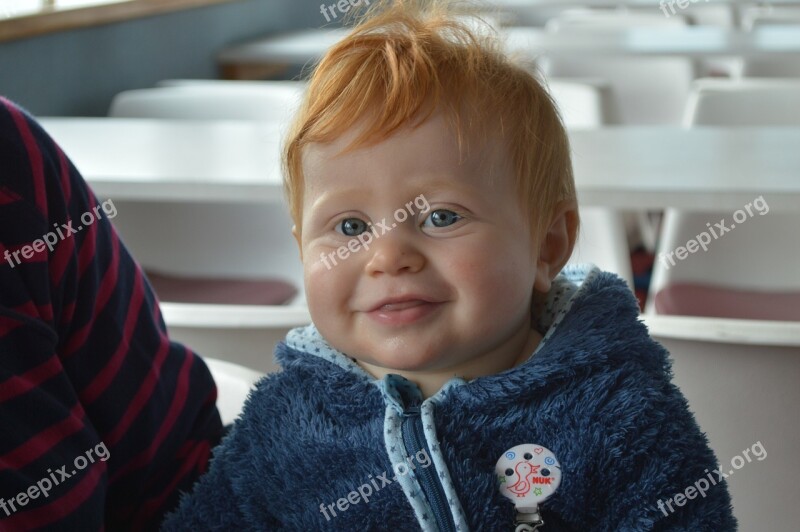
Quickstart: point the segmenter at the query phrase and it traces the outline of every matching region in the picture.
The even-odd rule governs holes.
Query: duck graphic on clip
[[[534,507],[551,496],[561,483],[561,468],[553,452],[537,444],[522,444],[506,451],[497,463],[495,470],[499,481],[499,488],[502,494],[512,500],[517,506]]]
[[[518,497],[524,497],[532,488],[534,482],[542,483],[546,480],[550,482],[551,478],[537,477],[538,470],[540,466],[531,464],[524,461],[516,463],[515,470],[518,479],[516,483],[507,486],[507,489]]]

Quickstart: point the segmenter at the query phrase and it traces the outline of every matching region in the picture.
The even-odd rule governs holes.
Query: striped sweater
[[[152,288],[108,221],[117,213],[112,201],[97,199],[68,158],[28,114],[0,97],[0,531],[40,529],[55,530],[138,530],[155,528],[165,513],[176,505],[178,490],[186,490],[207,467],[210,450],[221,438],[222,426],[215,405],[216,389],[206,365],[190,349],[170,341]]]

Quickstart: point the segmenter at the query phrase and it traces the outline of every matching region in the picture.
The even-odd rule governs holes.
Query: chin
[[[416,356],[408,356],[411,350],[405,349],[401,351],[382,351],[377,349],[370,351],[370,356],[363,358],[366,362],[383,368],[388,370],[409,371],[424,371],[431,370],[439,360],[439,356],[432,354],[416,354]]]

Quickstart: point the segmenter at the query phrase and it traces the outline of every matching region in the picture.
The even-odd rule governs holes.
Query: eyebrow
[[[460,182],[436,178],[427,178],[423,175],[414,180],[419,182],[420,191],[415,195],[424,194],[435,194],[441,192],[447,192],[454,191],[459,192],[470,191],[475,192],[475,186],[467,182]],[[364,189],[359,187],[350,187],[333,191],[329,190],[324,192],[310,205],[310,210],[314,210],[318,208],[322,205],[342,199],[352,199],[364,193]]]
[[[352,187],[333,191],[328,190],[319,195],[310,206],[311,211],[317,208],[322,204],[324,204],[341,199],[352,198],[365,191],[363,189],[355,187]]]

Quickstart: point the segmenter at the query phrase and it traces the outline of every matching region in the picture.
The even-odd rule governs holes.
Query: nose
[[[402,235],[400,229],[390,234],[386,234],[375,240],[370,251],[371,255],[365,267],[366,273],[371,276],[381,274],[398,275],[404,273],[417,273],[426,265],[426,259],[419,249],[409,240],[414,237],[407,235]]]

